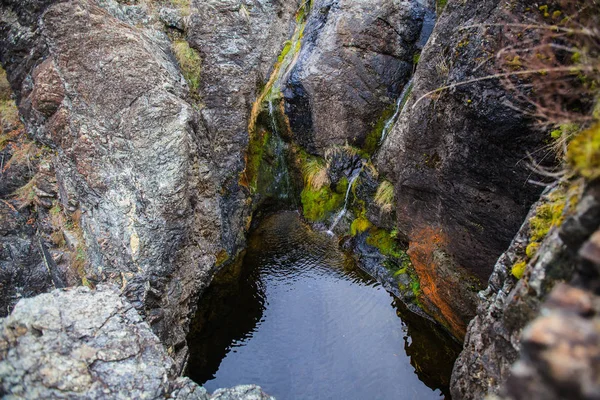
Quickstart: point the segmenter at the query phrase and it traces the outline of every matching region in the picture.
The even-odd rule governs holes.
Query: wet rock
[[[203,388],[186,378],[176,378],[175,365],[157,338],[132,305],[122,298],[115,287],[101,285],[94,291],[84,287],[68,290],[58,290],[20,301],[10,316],[0,320],[0,393],[6,396],[30,399],[40,398],[123,399],[131,398],[204,400],[213,399],[243,400],[270,399],[259,387],[251,385],[238,386],[231,389],[219,389],[211,397]]]
[[[186,32],[186,37],[191,46],[199,51],[202,57],[202,77],[198,93],[202,100],[202,123],[205,128],[208,141],[206,150],[216,165],[214,177],[222,188],[219,199],[223,223],[222,246],[230,254],[237,254],[245,240],[245,228],[251,214],[248,191],[238,183],[245,167],[244,157],[248,144],[248,127],[250,110],[261,89],[269,79],[272,68],[285,42],[293,31],[294,14],[301,2],[268,0],[262,1],[211,0],[207,1],[192,1],[192,10]]]
[[[461,26],[500,23],[507,14],[503,4],[487,0],[473,3],[449,2],[437,21],[434,31],[422,53],[413,80],[414,86],[398,121],[383,145],[376,161],[377,169],[394,184],[397,207],[398,228],[407,234],[411,242],[411,257],[416,258],[424,294],[421,302],[459,337],[463,335],[467,324],[475,312],[477,281],[486,282],[497,258],[507,247],[531,205],[539,196],[540,188],[527,183],[531,173],[522,162],[532,152],[544,146],[545,136],[533,130],[524,116],[507,105],[508,92],[498,81],[488,80],[447,90],[416,102],[423,94],[440,87],[497,72],[491,62],[482,62],[505,44],[498,42],[502,35],[492,29],[460,29]],[[516,2],[515,11],[521,7],[521,2]],[[438,252],[438,258],[428,255]],[[512,11],[516,19],[520,13]]]
[[[413,66],[413,57],[426,10],[416,2],[395,2],[380,0],[369,2],[319,0],[314,2],[304,33],[303,47],[285,85],[284,92],[287,114],[296,139],[305,149],[322,155],[329,146],[348,143],[358,147],[366,146],[367,138],[386,109],[394,107],[395,101],[411,74]],[[371,152],[379,139],[375,133],[371,140]]]

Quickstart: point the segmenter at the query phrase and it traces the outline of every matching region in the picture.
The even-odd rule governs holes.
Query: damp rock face
[[[463,336],[468,322],[474,315],[479,282],[487,281],[497,257],[505,250],[521,224],[530,206],[539,197],[540,189],[528,183],[530,172],[521,161],[530,153],[543,146],[543,135],[533,130],[523,115],[506,105],[510,93],[496,80],[488,80],[443,91],[416,101],[430,91],[451,84],[495,73],[494,66],[483,61],[503,46],[495,29],[458,29],[469,25],[500,23],[509,11],[500,3],[488,0],[469,3],[450,1],[438,19],[433,32],[421,55],[413,80],[414,86],[398,122],[384,143],[376,160],[377,169],[394,184],[398,229],[408,235],[410,243],[409,254],[421,279],[422,304],[458,337]],[[516,2],[513,12],[517,18],[523,2]]]
[[[219,389],[211,396],[201,387],[186,378],[177,378],[175,363],[167,353],[157,337],[131,304],[121,297],[117,288],[109,286],[100,286],[94,291],[84,287],[68,290],[58,290],[20,301],[9,317],[0,320],[0,393],[7,398],[68,398],[95,399],[110,398],[121,399],[136,398],[159,399],[169,398],[190,400],[227,399],[235,400],[270,399],[258,386],[246,385],[228,389]]]
[[[377,0],[369,2],[318,0],[313,2],[312,9],[304,31],[303,46],[283,88],[287,114],[297,141],[308,150],[322,155],[329,146],[348,143],[358,147],[368,146],[371,152],[376,148],[378,139],[377,122],[391,116],[396,99],[412,73],[413,61],[426,11],[418,2],[395,2],[384,0]]]

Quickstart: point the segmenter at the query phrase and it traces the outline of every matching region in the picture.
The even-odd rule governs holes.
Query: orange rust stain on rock
[[[452,306],[453,294],[461,295],[455,292],[461,290],[457,287],[452,287],[451,283],[446,281],[443,277],[445,275],[437,264],[434,255],[435,250],[445,250],[447,239],[442,230],[431,227],[426,227],[412,233],[408,254],[419,277],[421,290],[419,300],[430,314],[437,320],[448,328],[458,339],[463,340],[466,332],[466,323]]]

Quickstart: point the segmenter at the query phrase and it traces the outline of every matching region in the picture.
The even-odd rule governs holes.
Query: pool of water
[[[449,378],[459,346],[431,322],[411,313],[376,282],[357,268],[352,258],[340,250],[336,240],[324,233],[311,231],[295,212],[283,212],[266,217],[250,236],[247,251],[241,261],[220,272],[203,296],[188,338],[190,353],[187,375],[211,391],[217,388],[249,383],[258,384],[268,393],[280,400],[291,399],[438,399],[447,397]]]

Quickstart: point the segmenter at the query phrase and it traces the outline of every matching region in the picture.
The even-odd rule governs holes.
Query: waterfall
[[[348,201],[349,197],[353,184],[360,174],[362,170],[362,167],[350,178],[344,201],[344,205],[342,209],[336,216],[332,223],[327,232],[329,235],[333,236],[333,230],[338,223],[345,214],[347,210]]]
[[[387,121],[383,128],[382,133],[379,144],[381,145],[391,130],[399,115],[403,110],[408,98],[408,96],[412,88],[413,84],[413,78],[411,78],[405,85],[400,95],[397,100],[396,105],[395,111],[391,118]]]

